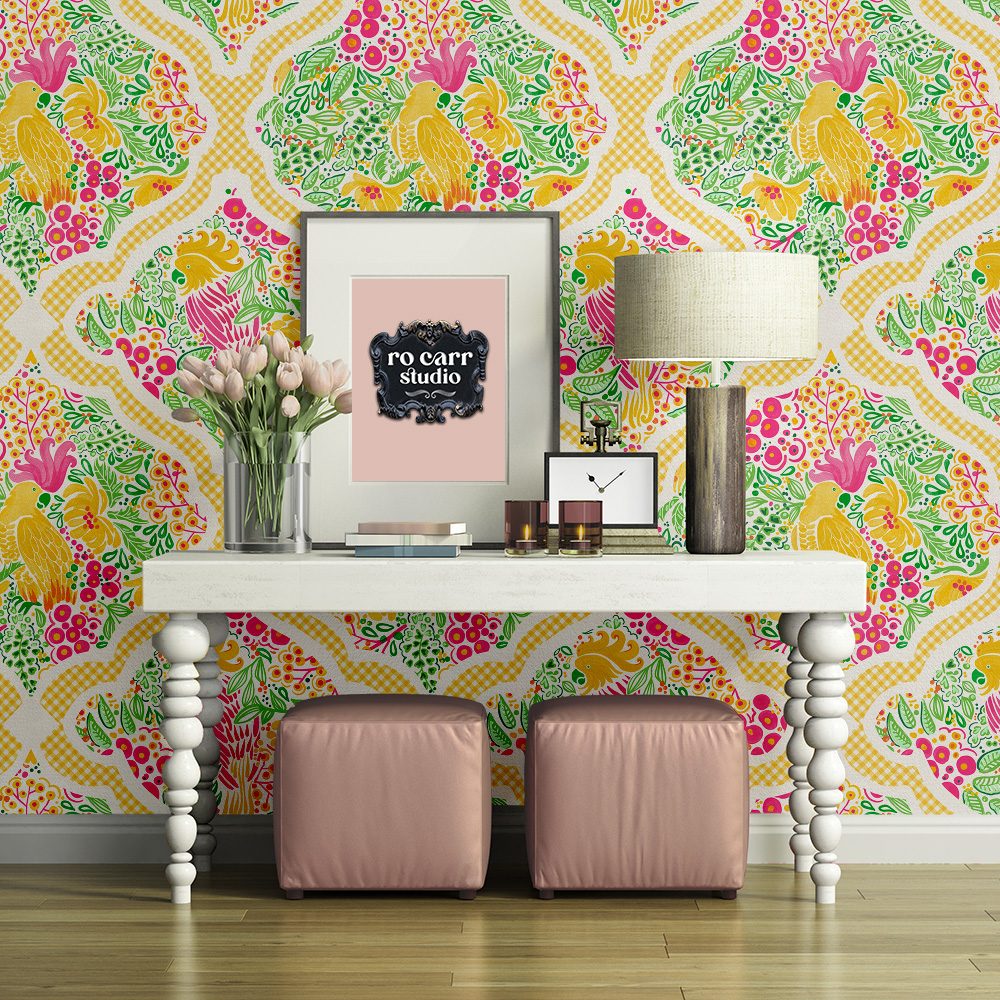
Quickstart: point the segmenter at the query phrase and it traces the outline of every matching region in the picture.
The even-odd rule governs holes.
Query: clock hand
[[[590,474],[588,474],[587,477],[589,481],[591,481],[594,486],[597,487],[598,492],[603,494],[605,487],[601,487],[597,482],[595,478]]]
[[[622,475],[623,475],[625,470],[623,470],[606,484],[605,487],[600,489],[600,492],[602,492]]]

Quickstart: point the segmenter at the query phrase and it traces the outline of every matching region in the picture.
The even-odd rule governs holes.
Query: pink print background
[[[351,482],[501,482],[507,479],[506,358],[507,280],[504,276],[474,277],[357,277],[351,279],[351,364],[353,375],[354,407],[351,419]],[[371,360],[367,352],[372,338],[382,332],[394,334],[399,324],[415,321],[459,322],[464,331],[481,330],[489,344],[484,385],[483,410],[463,419],[447,415],[443,424],[417,424],[413,414],[401,420],[379,415]]]

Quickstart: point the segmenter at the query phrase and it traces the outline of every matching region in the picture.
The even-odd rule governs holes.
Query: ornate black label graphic
[[[394,336],[381,332],[371,342],[369,352],[372,362],[379,414],[395,419],[405,419],[411,410],[416,410],[416,423],[444,423],[447,410],[455,417],[465,418],[483,409],[484,381],[486,374],[486,360],[489,349],[487,338],[479,331],[464,332],[460,323],[429,322],[400,323]]]

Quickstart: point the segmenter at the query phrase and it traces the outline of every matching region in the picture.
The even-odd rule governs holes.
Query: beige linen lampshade
[[[815,358],[818,347],[818,258],[812,255],[746,251],[720,252],[649,253],[615,258],[615,353],[618,358],[679,360]]]
[[[814,358],[818,350],[818,259],[814,255],[748,252],[646,253],[615,258],[615,356],[621,359],[713,360],[712,387],[686,389],[686,545],[689,552],[701,554],[736,554],[745,549],[745,389],[742,385],[720,386],[721,361]]]

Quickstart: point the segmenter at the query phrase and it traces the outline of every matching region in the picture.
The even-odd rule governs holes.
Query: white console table
[[[346,610],[448,612],[483,609],[544,612],[625,610],[631,612],[782,612],[779,624],[782,639],[790,646],[784,716],[790,731],[787,753],[794,789],[789,800],[794,829],[790,841],[796,871],[810,871],[818,903],[833,903],[840,874],[835,852],[842,833],[838,810],[845,773],[840,751],[848,736],[843,663],[854,647],[853,630],[844,616],[865,606],[867,568],[861,561],[828,552],[750,552],[735,556],[607,556],[591,559],[544,558],[511,560],[500,552],[466,551],[457,559],[358,559],[347,551],[318,551],[299,556],[260,556],[219,551],[174,553],[144,562],[144,610],[171,615],[153,642],[170,665],[162,686],[163,736],[174,752],[164,769],[167,841],[172,852],[166,873],[173,903],[188,903],[197,870],[210,870],[216,802],[210,786],[218,771],[218,744],[211,729],[221,718],[219,669],[214,648],[226,641],[229,611],[321,613]]]

